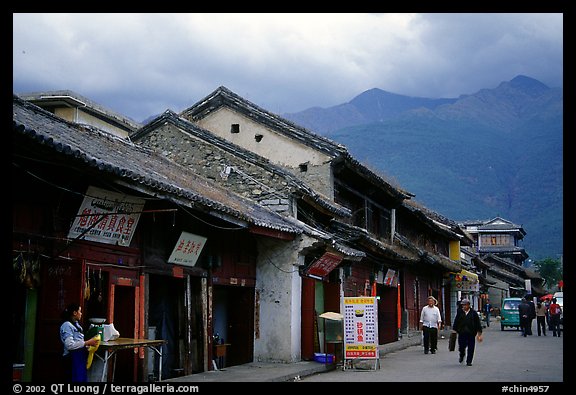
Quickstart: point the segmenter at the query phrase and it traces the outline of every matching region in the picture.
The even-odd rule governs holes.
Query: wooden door
[[[66,376],[63,364],[63,345],[60,339],[60,327],[62,323],[61,314],[70,303],[78,303],[83,306],[83,265],[81,261],[64,261],[54,260],[42,265],[41,270],[42,283],[39,289],[38,312],[35,346],[34,366],[32,376],[33,381],[65,382]],[[87,323],[81,322],[83,328],[87,329]]]
[[[379,344],[384,344],[393,342],[398,340],[398,323],[397,300],[398,295],[397,288],[378,284],[377,289],[380,299],[378,303],[378,330]]]
[[[228,340],[224,339],[226,343],[232,344],[228,349],[226,365],[230,366],[248,363],[253,361],[254,335],[254,288],[250,287],[238,287],[228,286],[227,310],[228,312]]]
[[[112,322],[120,334],[120,337],[135,338],[136,332],[135,326],[136,316],[136,287],[130,286],[122,286],[116,285],[113,292],[114,314]],[[118,351],[116,354],[116,360],[114,369],[114,382],[133,382],[137,380],[137,348]]]
[[[314,326],[315,310],[314,302],[315,298],[315,280],[307,277],[302,277],[301,315],[301,358],[304,360],[312,360],[314,357],[314,350],[315,328]]]

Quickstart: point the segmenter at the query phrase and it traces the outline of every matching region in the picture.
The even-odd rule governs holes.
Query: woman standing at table
[[[87,358],[88,354],[87,347],[98,345],[98,340],[94,338],[85,341],[83,330],[79,322],[82,316],[81,305],[74,303],[68,306],[64,311],[62,317],[64,321],[60,328],[60,338],[63,344],[64,348],[63,354],[64,358],[64,362],[67,374],[67,380],[71,382],[87,382]]]

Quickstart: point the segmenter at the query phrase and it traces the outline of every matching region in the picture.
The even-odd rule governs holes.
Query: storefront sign
[[[458,273],[451,273],[452,280],[454,289],[458,291],[467,291],[471,292],[475,291],[479,291],[479,284],[478,275],[463,269]]]
[[[142,199],[89,186],[83,201],[76,217],[69,231],[68,238],[78,238],[103,243],[125,246],[129,246],[145,203],[146,202]]]
[[[207,238],[183,231],[173,251],[168,260],[169,263],[191,266],[195,265],[207,239]]]
[[[344,333],[345,359],[378,359],[378,338],[377,301],[376,297],[343,297],[344,317]]]
[[[309,266],[306,272],[306,274],[318,277],[323,278],[328,275],[331,271],[339,265],[343,258],[342,256],[334,253],[326,252],[323,255]]]

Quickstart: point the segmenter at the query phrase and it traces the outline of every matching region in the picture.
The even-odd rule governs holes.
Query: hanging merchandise
[[[84,298],[85,300],[89,300],[90,298],[90,279],[89,268],[87,268],[86,275],[85,285],[84,290]]]
[[[99,274],[97,282],[97,298],[98,302],[102,302],[103,297],[102,294],[103,290],[102,289],[102,269],[100,269],[99,272]]]
[[[31,251],[27,252],[20,252],[17,256],[13,258],[13,271],[18,281],[28,289],[34,289],[40,285],[40,261],[38,255]]]

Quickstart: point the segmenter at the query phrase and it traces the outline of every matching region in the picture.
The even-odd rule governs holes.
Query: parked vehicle
[[[504,298],[502,301],[502,305],[500,315],[501,330],[504,331],[505,327],[516,327],[516,330],[520,330],[519,307],[518,307],[522,300],[521,298]]]

